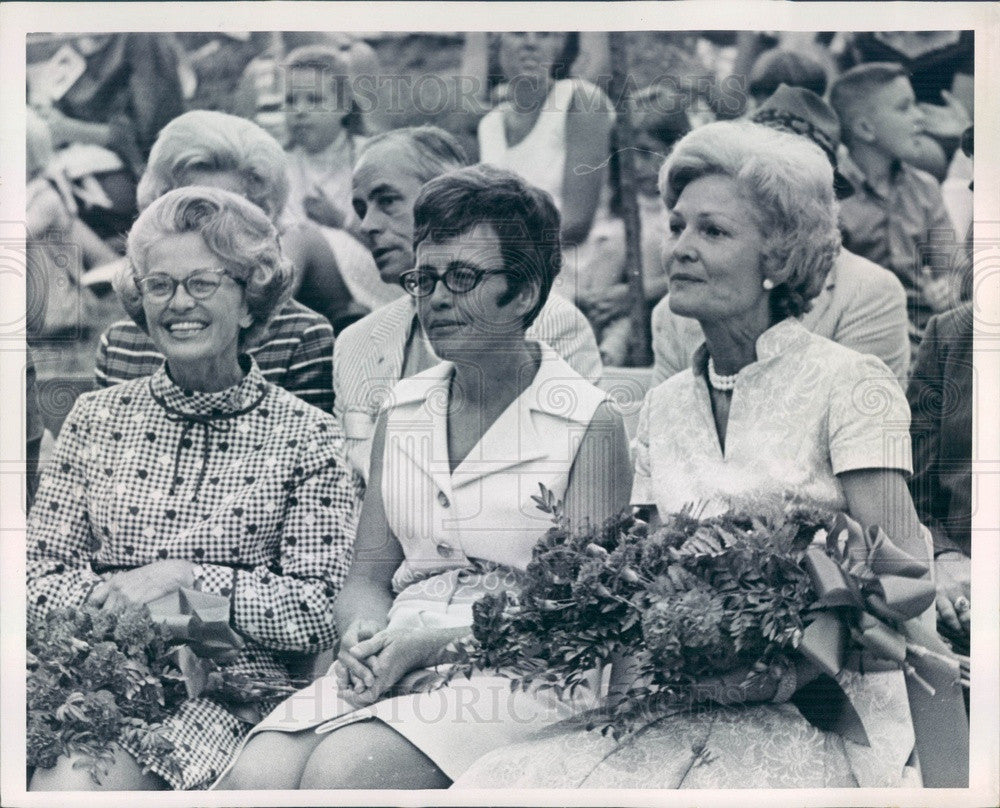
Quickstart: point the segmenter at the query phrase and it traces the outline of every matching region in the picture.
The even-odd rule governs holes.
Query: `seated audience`
[[[661,515],[682,512],[696,502],[705,516],[742,506],[761,508],[791,500],[849,514],[864,526],[881,525],[897,545],[919,559],[929,556],[904,478],[910,471],[907,400],[883,363],[808,332],[797,319],[820,290],[839,243],[831,165],[821,150],[804,138],[743,122],[718,122],[695,130],[678,143],[661,172],[661,188],[671,219],[664,251],[671,283],[670,305],[676,313],[697,319],[706,337],[689,367],[650,390],[643,405],[636,438],[632,505],[649,510],[651,531],[659,527]],[[677,709],[669,702],[651,710],[650,721],[630,737],[601,736],[570,720],[478,760],[455,784],[462,788],[553,788],[586,786],[628,788],[768,788],[920,786],[920,774],[914,764],[914,724],[902,670],[844,671],[838,676],[865,726],[878,727],[865,747],[811,725],[788,699],[819,670],[803,661],[780,675],[746,679],[747,670],[726,678],[700,710]],[[925,784],[955,785],[967,776],[954,765],[963,758],[959,748],[940,749],[936,771],[920,749]],[[956,724],[936,727],[940,738],[960,740],[967,731],[957,686],[951,692],[939,690],[935,698]],[[879,399],[879,408],[860,408],[853,402],[870,396]]]
[[[972,477],[972,407],[975,396],[973,385],[973,305],[969,301],[948,312],[936,315],[929,320],[917,357],[907,394],[912,413],[911,433],[913,442],[914,472],[910,486],[918,514],[933,536],[936,578],[939,592],[937,603],[941,629],[954,638],[963,639],[966,653],[969,638],[971,555]]]
[[[813,333],[860,352],[877,356],[891,369],[901,384],[905,385],[910,359],[906,298],[901,284],[889,271],[841,247],[835,257],[818,293],[802,316],[802,325]],[[769,127],[807,138],[822,149],[834,168],[835,192],[841,197],[850,192],[850,184],[835,170],[840,128],[836,115],[822,99],[807,89],[783,86],[755,112],[754,120]],[[654,385],[687,368],[704,336],[696,319],[682,316],[672,310],[668,296],[655,307],[652,317],[654,364],[652,381]]]
[[[480,756],[593,703],[592,690],[564,703],[547,692],[512,691],[506,678],[488,673],[456,678],[434,690],[427,686],[442,674],[429,668],[449,658],[449,644],[471,631],[473,603],[486,592],[515,586],[513,570],[525,570],[533,548],[552,523],[530,500],[542,481],[576,522],[601,523],[627,502],[628,452],[623,423],[604,394],[573,370],[550,346],[527,337],[526,330],[546,304],[559,264],[559,216],[549,196],[508,171],[474,166],[445,174],[424,185],[413,209],[415,266],[400,275],[432,348],[444,361],[397,384],[380,412],[374,436],[370,472],[352,565],[335,610],[342,646],[331,672],[278,707],[257,729],[218,788],[445,788]]]
[[[576,300],[578,268],[571,248],[586,242],[594,222],[607,215],[610,190],[606,181],[611,132],[616,118],[610,101],[601,89],[581,79],[567,77],[579,47],[579,34],[564,32],[506,32],[499,35],[500,65],[508,82],[505,99],[481,119],[478,129],[480,161],[514,171],[527,181],[551,194],[562,217],[561,239],[566,255],[556,291],[571,300]]]
[[[632,153],[641,233],[641,253],[643,292],[648,308],[654,306],[667,291],[667,279],[661,262],[661,246],[666,227],[666,218],[657,187],[659,169],[674,143],[692,129],[686,111],[687,99],[663,84],[645,87],[630,98],[630,110],[634,137]],[[596,222],[587,243],[576,250],[575,256],[579,263],[577,304],[587,317],[597,337],[603,363],[612,366],[626,365],[631,338],[631,312],[632,306],[626,261],[625,226],[620,214],[622,203],[614,191],[609,207],[613,215]],[[611,160],[612,185],[616,188],[619,161],[616,155]]]
[[[43,477],[27,525],[27,607],[29,619],[44,617],[50,610],[87,604],[110,608],[123,602],[148,603],[184,587],[230,597],[232,624],[246,642],[230,671],[290,684],[284,652],[316,653],[337,643],[331,609],[347,570],[353,545],[359,480],[344,467],[341,431],[333,418],[267,381],[246,348],[266,330],[269,319],[287,297],[292,269],[281,253],[274,225],[259,208],[231,192],[191,186],[169,192],[148,206],[130,232],[127,261],[115,284],[123,305],[167,360],[153,376],[82,395],[71,411]],[[204,788],[224,769],[251,724],[211,697],[187,698],[163,726],[164,746],[145,746],[123,730],[112,764],[99,785],[75,763],[79,755],[68,749],[51,768],[36,768],[30,790],[135,790]],[[273,700],[249,702],[261,716],[271,710]]]
[[[930,316],[953,307],[959,300],[960,278],[952,271],[957,239],[943,201],[939,181],[905,162],[919,150],[924,115],[915,102],[913,89],[901,65],[888,63],[870,63],[849,69],[832,84],[830,102],[840,119],[847,152],[839,168],[852,184],[855,194],[841,203],[841,223],[845,247],[895,272],[907,292],[911,342],[914,350]]]
[[[414,267],[414,202],[423,183],[467,163],[467,157],[455,138],[437,127],[423,126],[391,131],[371,138],[362,150],[354,174],[354,204],[365,240],[385,285],[399,285],[402,274]],[[367,478],[372,438],[379,408],[396,382],[438,363],[432,343],[420,325],[413,299],[406,295],[376,310],[342,332],[334,348],[335,412],[344,428],[349,461]],[[556,293],[549,295],[536,319],[527,327],[526,337],[547,343],[579,374],[595,384],[603,371],[592,329],[578,309]]]
[[[178,74],[176,50],[168,35],[135,32],[80,35],[65,43],[53,57],[73,83],[44,89],[33,101],[39,114],[47,121],[56,148],[77,144],[88,147],[63,155],[62,167],[73,180],[91,179],[95,186],[86,195],[94,203],[81,209],[82,219],[103,239],[126,232],[136,213],[136,185],[151,147],[160,129],[183,111],[183,95]]]
[[[219,112],[194,111],[177,118],[164,129],[151,152],[149,166],[139,186],[139,204],[144,207],[169,190],[188,185],[212,185],[241,193],[274,220],[280,220],[287,193],[284,153],[275,141],[255,123]],[[332,411],[332,328],[325,318],[298,302],[290,299],[273,317],[262,340],[250,349],[266,378],[327,412]],[[112,326],[103,336],[97,353],[96,376],[100,387],[154,373],[163,360],[152,340],[131,321],[122,321]],[[292,262],[296,277],[320,275],[313,268],[326,265],[324,276],[332,279],[325,292],[331,296],[323,311],[342,313],[349,298],[342,284],[336,281],[336,266],[323,239],[316,234],[315,228],[290,226],[282,234],[282,250]]]
[[[826,68],[819,62],[807,54],[783,48],[774,48],[764,52],[754,61],[749,74],[747,88],[749,96],[746,116],[752,116],[757,110],[782,84],[792,87],[802,87],[822,97],[826,94],[828,79]]]
[[[364,125],[360,108],[353,94],[351,66],[347,51],[332,45],[316,44],[294,49],[284,61],[285,123],[288,134],[289,183],[290,187],[288,210],[291,217],[311,221],[318,225],[331,248],[351,293],[367,312],[399,296],[395,290],[387,296],[376,280],[371,258],[360,242],[359,223],[351,204],[352,170],[364,141]]]

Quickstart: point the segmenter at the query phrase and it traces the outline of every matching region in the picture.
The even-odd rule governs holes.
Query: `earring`
[[[762,283],[763,289],[769,291],[774,289],[775,285],[774,281],[769,278],[765,278]]]
[[[253,318],[249,315],[240,319],[240,326],[243,328],[249,328],[253,323]]]

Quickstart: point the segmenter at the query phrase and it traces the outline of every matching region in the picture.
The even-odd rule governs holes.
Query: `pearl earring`
[[[768,291],[773,290],[775,286],[774,281],[769,278],[765,278],[762,283],[763,288]]]

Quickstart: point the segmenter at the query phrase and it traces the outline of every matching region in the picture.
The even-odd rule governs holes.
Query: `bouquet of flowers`
[[[170,742],[163,731],[165,722],[185,698],[205,696],[227,704],[244,705],[265,698],[286,694],[296,689],[287,680],[267,681],[253,679],[225,668],[243,642],[235,635],[238,646],[217,638],[217,624],[204,622],[182,592],[174,596],[175,605],[188,615],[174,614],[174,620],[154,619],[149,606],[129,604],[109,609],[90,606],[54,609],[28,626],[27,661],[27,766],[51,768],[61,755],[77,754],[96,782],[114,761],[113,746],[123,741],[139,751],[138,763],[145,768],[153,761],[165,762],[168,767],[177,767]],[[154,603],[154,610],[164,610],[163,604]]]
[[[513,687],[546,687],[561,695],[586,685],[589,672],[613,662],[628,661],[627,682],[610,690],[603,709],[594,713],[589,725],[617,735],[634,729],[642,717],[670,705],[688,708],[702,697],[709,682],[739,691],[771,678],[770,694],[803,656],[833,680],[849,664],[852,651],[894,662],[925,685],[912,661],[944,659],[934,638],[924,635],[912,619],[933,603],[934,587],[921,577],[927,567],[894,547],[880,530],[866,532],[846,516],[790,504],[754,513],[734,511],[702,519],[691,509],[664,516],[657,530],[626,513],[601,525],[572,526],[551,493],[543,488],[536,501],[556,524],[537,545],[519,591],[490,594],[475,604],[472,639],[465,644],[458,670],[468,675],[477,667],[511,677]],[[863,726],[845,696],[830,727],[866,744]],[[805,716],[819,725],[824,716]],[[828,701],[818,713],[831,714]]]

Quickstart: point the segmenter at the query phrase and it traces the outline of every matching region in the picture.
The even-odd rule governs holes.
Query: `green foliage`
[[[816,599],[807,574],[798,564],[801,554],[818,530],[832,525],[832,514],[794,507],[758,514],[731,511],[713,518],[699,518],[691,508],[664,517],[661,526],[651,533],[647,524],[625,512],[599,526],[585,524],[574,529],[549,490],[533,498],[540,509],[552,515],[554,525],[537,544],[518,591],[488,595],[475,604],[472,639],[464,646],[459,670],[469,676],[476,667],[509,676],[514,687],[549,687],[560,696],[584,685],[589,672],[617,660],[630,661],[629,685],[609,697],[592,726],[618,734],[631,729],[655,704],[691,702],[693,686],[715,676],[742,670],[779,675],[801,638],[805,608]]]
[[[128,740],[130,750],[138,750],[137,761],[146,771],[154,760],[179,773],[172,746],[163,725],[187,696],[185,677],[173,660],[174,646],[165,628],[153,622],[146,606],[128,604],[108,610],[90,606],[54,609],[28,626],[27,659],[27,766],[51,768],[60,756],[76,755],[97,783],[114,763],[114,745]],[[256,680],[220,667],[210,672],[206,690],[201,694],[223,703],[245,703],[288,693],[293,689],[289,681]]]
[[[90,607],[55,609],[28,627],[27,666],[27,765],[49,769],[59,756],[75,754],[97,783],[114,762],[113,746],[124,737],[136,741],[142,751],[138,761],[144,768],[158,758],[170,766],[178,766],[172,755],[172,745],[163,732],[163,723],[186,696],[182,675],[170,659],[169,638],[164,630],[152,622],[145,606],[127,605],[109,610]]]

